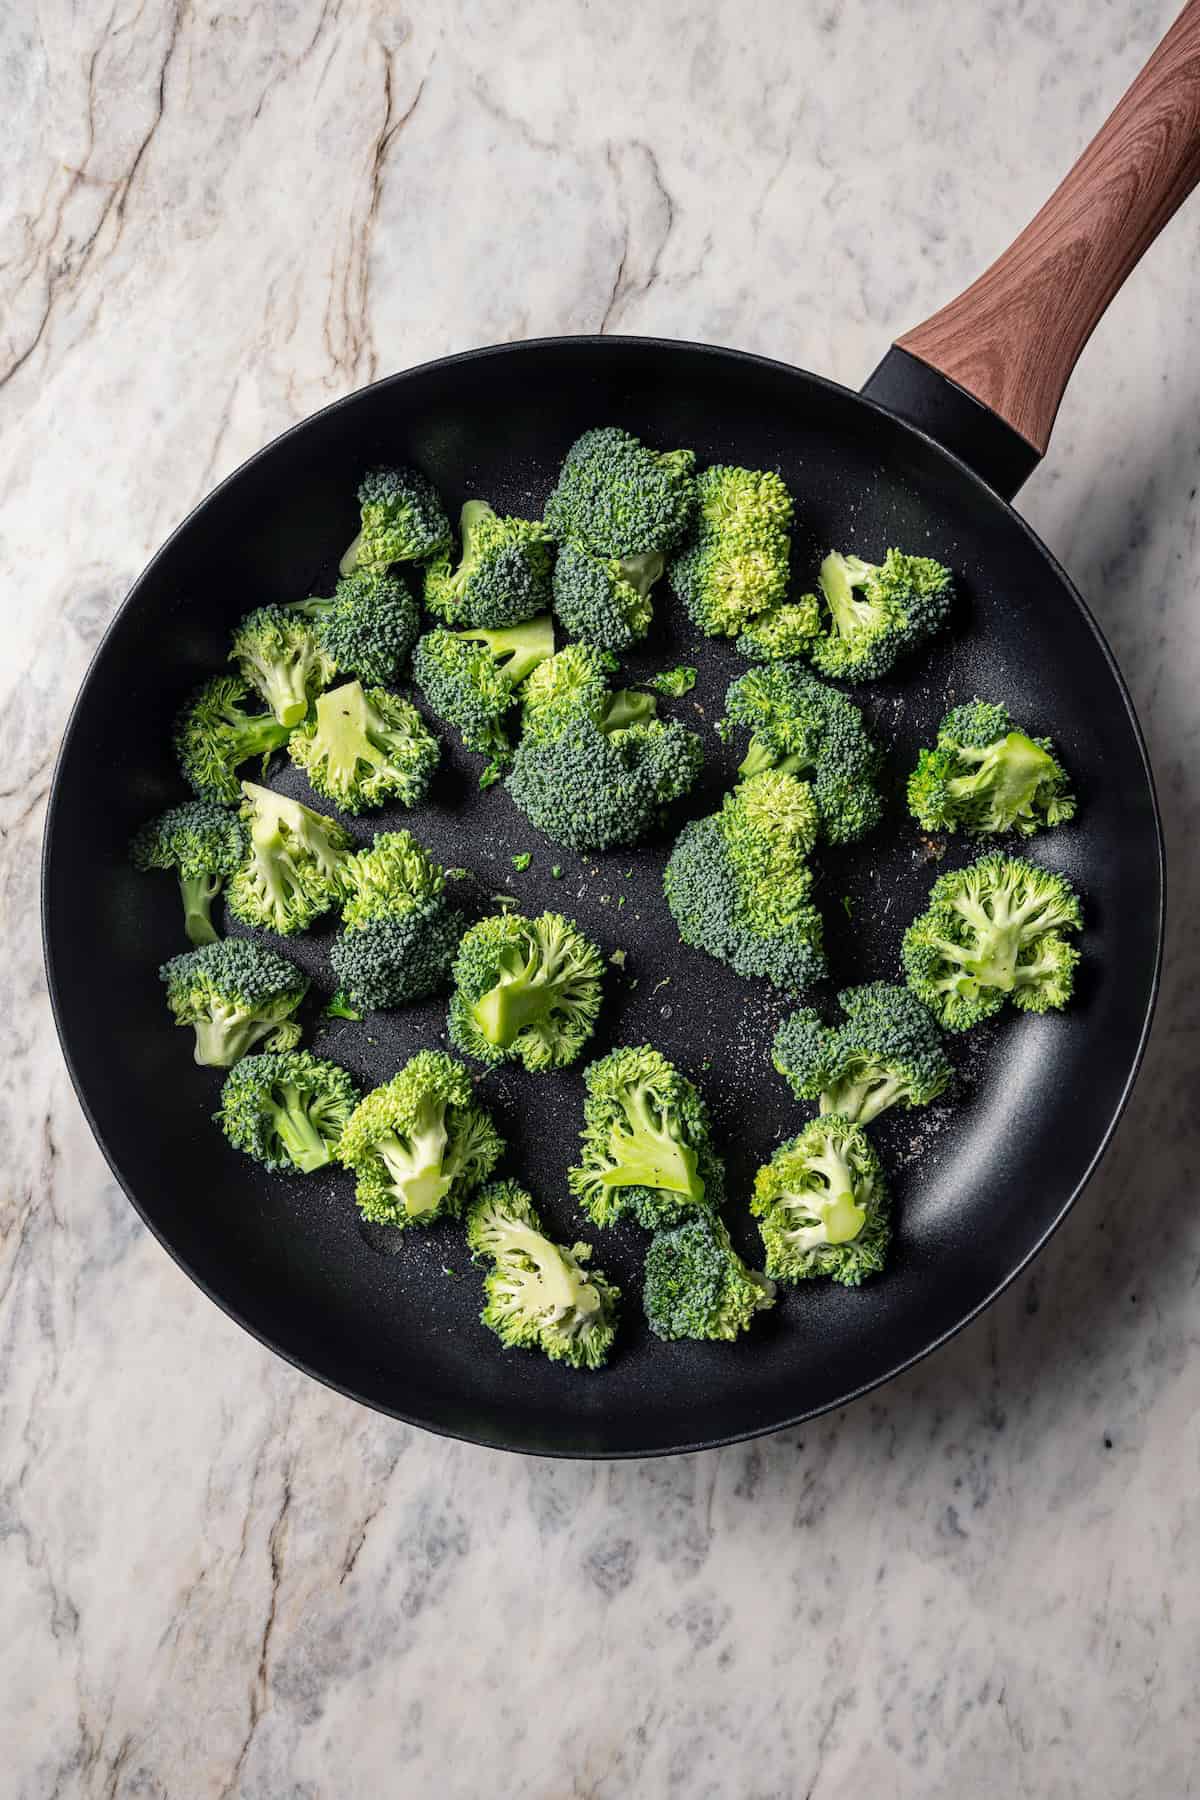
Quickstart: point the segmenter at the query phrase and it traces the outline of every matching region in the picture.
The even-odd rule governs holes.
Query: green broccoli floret
[[[412,1057],[390,1081],[367,1094],[353,1112],[335,1149],[339,1161],[356,1175],[356,1203],[367,1221],[403,1228],[458,1215],[466,1198],[491,1174],[505,1147],[487,1112],[474,1101],[471,1079],[465,1067],[443,1052],[424,1050]]]
[[[434,713],[458,730],[467,749],[488,754],[497,764],[507,763],[513,752],[504,724],[520,688],[532,671],[554,654],[553,622],[548,614],[503,630],[449,631],[438,628],[421,637],[413,654],[413,677]]]
[[[342,891],[345,858],[352,839],[337,821],[279,793],[244,781],[241,815],[248,828],[249,848],[247,858],[234,873],[227,890],[227,903],[235,915],[245,923],[288,935],[301,932],[337,903]]]
[[[487,1186],[472,1204],[467,1217],[467,1239],[474,1259],[493,1263],[484,1278],[485,1305],[479,1317],[506,1347],[539,1349],[552,1361],[564,1361],[576,1368],[598,1368],[606,1361],[615,1335],[620,1290],[599,1271],[586,1267],[592,1248],[583,1242],[568,1247],[555,1245],[545,1234],[528,1193],[513,1181],[499,1181]]]
[[[753,618],[781,604],[787,592],[793,503],[782,478],[772,472],[717,465],[706,469],[696,482],[698,508],[692,539],[670,565],[670,581],[698,628],[709,636],[737,636]]]
[[[879,823],[883,801],[875,784],[883,761],[882,752],[867,732],[860,709],[848,698],[809,675],[794,663],[781,662],[747,672],[731,684],[726,695],[727,718],[753,732],[739,775],[744,780],[773,767],[810,778],[823,836],[831,843],[848,843],[861,837]]]
[[[564,1067],[574,1061],[591,1035],[601,1002],[603,961],[599,951],[571,920],[550,911],[533,920],[508,911],[479,921],[463,936],[453,968],[454,989],[449,1010],[449,1035],[455,1046],[489,1065],[518,1059],[530,1073]]]
[[[582,1164],[569,1172],[570,1186],[595,1224],[606,1226],[627,1215],[651,1231],[679,1221],[703,1205],[715,1210],[724,1198],[724,1167],[712,1146],[708,1109],[695,1088],[658,1050],[645,1046],[616,1049],[584,1071],[587,1094],[584,1109]]]
[[[359,1089],[342,1067],[301,1050],[242,1057],[225,1080],[216,1119],[230,1144],[274,1173],[312,1172],[329,1164],[341,1133],[359,1100]]]
[[[284,610],[309,622],[339,675],[356,678],[370,686],[389,686],[396,680],[420,632],[420,614],[416,600],[402,581],[381,571],[365,569],[338,580],[331,598],[313,597],[286,605]]]
[[[645,1259],[643,1301],[647,1321],[655,1335],[664,1340],[691,1339],[732,1341],[750,1325],[756,1313],[775,1304],[774,1282],[748,1268],[734,1248],[725,1225],[717,1216],[703,1210],[699,1215],[653,1237]]]
[[[215,942],[218,935],[212,923],[211,908],[227,877],[233,873],[247,852],[245,828],[236,813],[207,801],[194,800],[170,809],[142,827],[131,842],[130,859],[138,870],[176,870],[183,905],[186,933],[193,946]]]
[[[865,1125],[896,1103],[907,1108],[929,1104],[947,1088],[952,1072],[939,1029],[928,1010],[908,988],[878,981],[843,990],[838,997],[845,1023],[828,1028],[812,1010],[799,1010],[781,1023],[774,1041],[774,1066],[787,1080],[797,1098],[818,1101],[821,1113],[836,1113],[854,1123]]]
[[[247,614],[235,629],[229,659],[236,663],[241,677],[260,693],[281,725],[292,728],[302,721],[314,696],[335,676],[334,664],[311,623],[279,606],[262,606]]]
[[[628,558],[656,552],[666,555],[676,546],[689,525],[695,505],[694,452],[684,449],[659,454],[645,447],[634,435],[618,427],[603,427],[585,432],[570,448],[545,509],[546,528],[560,542],[573,542],[601,557]]]
[[[1025,836],[1073,818],[1077,806],[1067,778],[1048,738],[1033,739],[1015,727],[1006,706],[977,700],[951,709],[941,721],[935,749],[923,748],[908,783],[908,804],[924,831],[954,833],[960,825],[974,837],[1014,830]]]
[[[942,627],[948,618],[953,590],[950,571],[932,558],[911,556],[891,548],[880,566],[832,551],[822,563],[818,583],[829,616],[820,635],[812,640],[809,654],[821,673],[850,681],[876,679],[888,673],[899,656],[917,648]]]
[[[539,522],[498,515],[484,500],[469,500],[461,510],[462,555],[456,566],[448,549],[427,562],[424,581],[424,602],[426,609],[450,626],[499,629],[526,621],[549,609],[551,602],[551,548],[545,527]]]
[[[251,713],[244,710],[250,689],[236,676],[218,676],[197,689],[177,714],[174,729],[174,746],[181,773],[198,797],[219,804],[237,806],[242,797],[236,771],[252,758],[260,758],[264,773],[270,754],[287,743],[290,728],[280,725],[271,713]]]
[[[554,611],[569,634],[613,652],[622,652],[646,637],[654,617],[650,591],[662,574],[665,564],[659,551],[621,559],[599,556],[568,540],[560,546],[554,569],[553,584]]]
[[[678,698],[688,693],[695,687],[697,670],[694,666],[678,665],[673,668],[661,671],[648,679],[642,685],[655,692],[670,697]]]
[[[397,800],[408,808],[417,805],[424,797],[440,756],[439,746],[410,702],[382,688],[365,689],[355,680],[321,694],[311,715],[289,738],[288,755],[305,772],[313,789],[352,815]]]
[[[752,1210],[759,1219],[768,1275],[789,1283],[824,1275],[845,1286],[855,1286],[882,1269],[890,1237],[886,1189],[880,1162],[862,1127],[837,1114],[823,1114],[776,1150],[769,1163],[757,1171]]]
[[[725,797],[721,812],[686,824],[677,840],[664,874],[665,895],[683,941],[729,964],[742,976],[762,975],[783,989],[802,989],[825,974],[822,921],[810,898],[812,879],[806,858],[816,838],[818,819],[810,787],[783,771],[768,771],[746,781]]]
[[[782,602],[751,619],[737,638],[735,648],[739,654],[753,661],[766,662],[808,655],[813,640],[821,630],[821,606],[814,595],[808,594],[793,602]]]
[[[177,956],[161,966],[160,976],[166,987],[166,1000],[177,1024],[195,1029],[195,1061],[202,1066],[228,1068],[264,1038],[268,1048],[291,1048],[299,1033],[291,1019],[307,992],[308,980],[291,960],[252,940],[230,937]]]
[[[449,545],[452,536],[449,520],[436,490],[423,474],[408,467],[378,467],[367,472],[357,490],[362,527],[342,557],[339,573],[344,577],[362,568],[383,571],[396,562],[423,561]]]
[[[1038,1013],[1065,1007],[1071,996],[1079,952],[1063,934],[1082,929],[1082,909],[1068,878],[1018,858],[992,852],[963,870],[947,871],[934,882],[927,910],[909,926],[902,944],[903,963],[911,989],[947,1030],[965,1030],[1000,1011],[1007,995],[1020,1010]]]
[[[348,858],[343,868],[343,930],[330,947],[331,964],[342,991],[361,1010],[384,1010],[430,996],[447,984],[450,968],[465,925],[461,914],[445,899],[445,874],[440,864],[406,831],[378,834],[371,846]]]

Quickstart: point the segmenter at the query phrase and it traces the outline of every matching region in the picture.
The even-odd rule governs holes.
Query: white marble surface
[[[1023,223],[1170,20],[1172,0],[810,0],[446,3],[27,0],[0,10],[0,689],[6,758],[0,793],[0,1790],[18,1800],[57,1796],[405,1796],[857,1800],[858,1795],[1180,1798],[1197,1787],[1200,1447],[1197,1423],[1200,780],[1198,563],[1200,200],[1173,223],[1102,325],[1078,370],[1049,459],[1022,504],[1090,597],[1133,685],[1156,762],[1172,856],[1171,952],[1154,1041],[1136,1097],[1105,1168],[1035,1271],[948,1350],[851,1412],[750,1447],[654,1465],[552,1466],[440,1442],[376,1418],[299,1377],[237,1330],[188,1283],[139,1225],[95,1151],[63,1071],[48,1017],[35,922],[36,862],[48,776],[67,707],[97,637],[148,554],[191,504],[260,443],[335,395],[440,351],[520,335],[601,329],[725,340],[859,381],[891,338],[961,285]]]

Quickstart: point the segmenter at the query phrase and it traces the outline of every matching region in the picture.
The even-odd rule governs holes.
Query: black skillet
[[[1099,630],[1063,572],[1007,502],[1040,457],[1067,374],[1109,297],[1200,174],[1200,0],[1193,1],[1097,140],[1027,232],[974,288],[888,354],[861,397],[807,373],[728,350],[650,340],[560,339],[476,351],[393,377],[328,408],[261,451],[192,513],[142,575],[104,638],[73,711],[55,775],[45,842],[43,909],[49,987],[68,1066],[98,1142],[144,1221],[197,1284],[261,1341],[343,1393],[426,1428],[514,1450],[604,1457],[677,1451],[752,1436],[841,1404],[927,1353],[997,1295],[1048,1238],[1094,1169],[1124,1106],[1147,1036],[1158,977],[1163,916],[1163,851],[1149,764],[1127,693]],[[821,892],[835,986],[896,974],[899,938],[935,873],[902,806],[903,776],[951,697],[999,696],[1035,731],[1053,731],[1082,796],[1078,823],[1038,839],[1034,854],[1073,876],[1086,898],[1087,938],[1076,1003],[1064,1017],[1008,1018],[959,1040],[956,1104],[879,1122],[878,1141],[894,1178],[897,1232],[890,1270],[858,1293],[819,1284],[786,1295],[738,1346],[656,1343],[640,1320],[638,1233],[590,1233],[627,1298],[618,1352],[607,1372],[582,1376],[500,1347],[478,1323],[479,1284],[455,1227],[393,1241],[361,1230],[346,1177],[267,1178],[230,1150],[210,1123],[220,1077],[192,1065],[190,1034],[170,1027],[155,969],[182,946],[174,883],[129,870],[126,841],[143,818],[183,796],[169,749],[171,716],[190,686],[221,666],[232,621],[251,604],[327,591],[355,525],[354,490],[363,465],[386,459],[420,464],[454,505],[473,493],[537,517],[565,448],[583,428],[610,420],[713,460],[779,468],[799,502],[795,569],[803,580],[830,543],[870,556],[895,543],[951,563],[962,593],[952,631],[930,656],[868,690],[867,708],[892,749],[889,815],[869,843],[824,858]],[[665,840],[630,853],[579,858],[541,842],[498,789],[478,794],[477,761],[451,749],[430,807],[356,826],[408,823],[447,861],[476,871],[480,893],[568,911],[626,964],[612,967],[598,1047],[650,1039],[692,1073],[711,1098],[730,1167],[734,1230],[749,1255],[756,1245],[744,1202],[753,1169],[801,1116],[765,1055],[782,1000],[679,945],[658,887]],[[580,1228],[564,1184],[579,1122],[580,1078],[489,1074],[481,1085],[550,1224],[569,1240]],[[665,600],[652,654],[631,660],[634,674],[682,659],[699,665],[696,692],[671,708],[704,731],[710,762],[689,812],[713,807],[737,759],[710,731],[737,662],[728,646],[697,641]],[[374,1082],[444,1029],[434,1004],[353,1024],[312,1018],[314,1045]],[[328,991],[325,939],[301,938],[294,951]],[[286,762],[271,779],[306,794]],[[510,858],[528,848],[533,867],[518,874]]]

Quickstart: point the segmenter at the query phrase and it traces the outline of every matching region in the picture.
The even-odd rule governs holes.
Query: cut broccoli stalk
[[[650,1103],[650,1097],[644,1086],[627,1089],[622,1098],[627,1128],[614,1124],[609,1141],[609,1152],[613,1159],[612,1165],[599,1173],[598,1179],[606,1186],[615,1187],[638,1185],[683,1195],[695,1203],[703,1199],[705,1187],[699,1172],[697,1151],[671,1136],[662,1117]]]
[[[403,1142],[392,1133],[378,1139],[373,1147],[385,1166],[394,1188],[409,1219],[418,1221],[439,1211],[453,1184],[454,1175],[446,1173],[443,1164],[448,1138],[444,1120],[444,1104],[425,1099],[415,1110],[411,1127]]]

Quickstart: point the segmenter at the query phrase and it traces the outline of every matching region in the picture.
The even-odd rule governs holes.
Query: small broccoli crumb
[[[553,879],[561,879],[563,872],[562,865],[554,864],[549,871]]]
[[[610,963],[620,968],[625,966],[627,952],[623,949],[618,949],[611,953],[609,959]]]
[[[343,990],[338,990],[330,999],[323,1009],[323,1016],[331,1018],[337,1018],[355,1021],[361,1021],[363,1014],[355,1009]]]
[[[526,852],[512,854],[511,861],[515,869],[520,872],[523,872],[529,868],[532,861],[532,853]]]
[[[841,903],[848,919],[853,917],[853,903],[848,895],[843,895]]]
[[[660,672],[643,683],[644,687],[670,697],[681,697],[691,691],[696,681],[697,671],[695,667],[681,665],[674,668]]]

